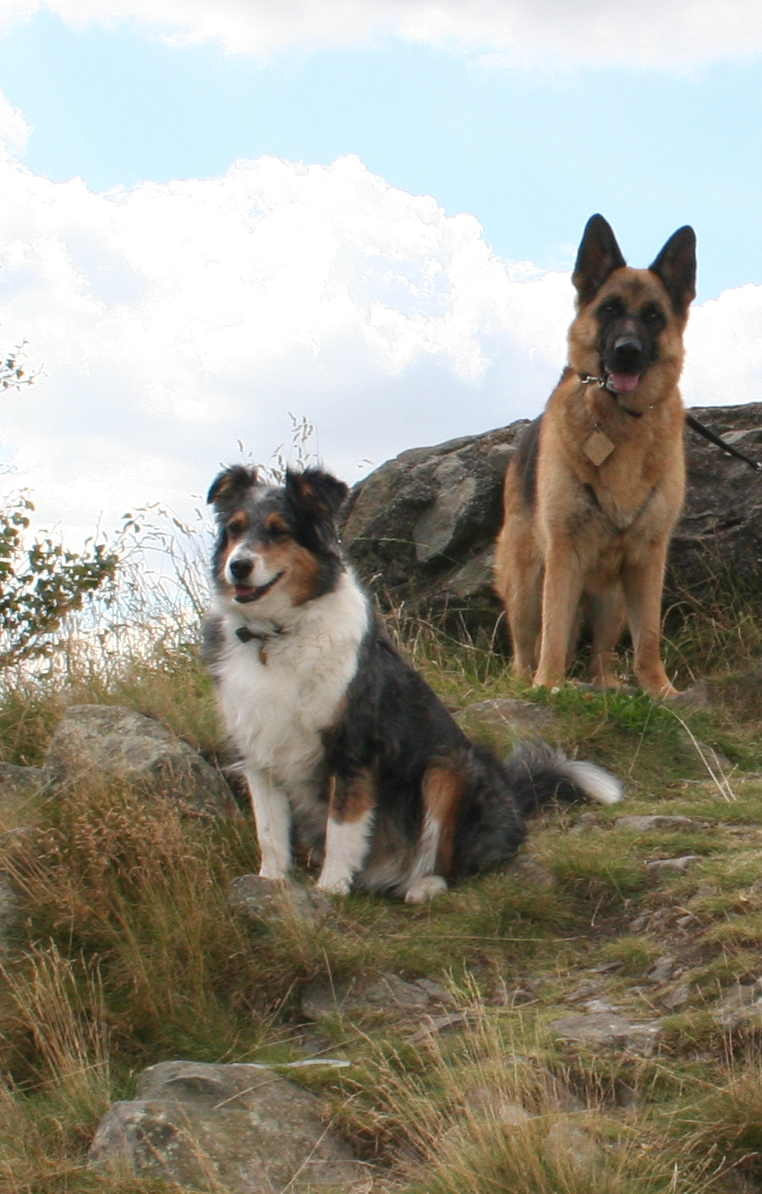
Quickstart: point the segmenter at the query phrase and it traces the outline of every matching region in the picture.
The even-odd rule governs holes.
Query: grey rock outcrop
[[[503,478],[517,439],[527,420],[522,420],[507,427],[481,435],[457,439],[434,447],[409,450],[377,469],[352,489],[345,511],[343,541],[360,573],[387,604],[407,603],[412,611],[453,609],[462,612],[471,625],[493,625],[498,607],[491,588],[493,544],[501,519]]]
[[[75,705],[67,709],[51,741],[46,760],[46,768],[54,785],[61,786],[96,777],[126,781],[164,798],[175,800],[191,812],[233,816],[237,810],[229,789],[222,776],[195,751],[157,720],[118,706],[92,705]]]
[[[504,428],[426,448],[411,449],[381,466],[353,488],[345,508],[343,541],[361,576],[388,606],[405,605],[411,613],[447,614],[465,623],[471,632],[493,633],[501,608],[492,590],[493,544],[501,523],[503,475],[527,420],[520,420]],[[762,476],[755,477],[744,463],[728,456],[691,430],[686,430],[688,485],[685,508],[672,542],[665,594],[666,602],[696,602],[721,582],[758,589],[762,584]],[[753,458],[762,460],[762,402],[739,406],[692,409],[697,418]]]
[[[231,1194],[271,1194],[277,1190],[297,1191],[322,1185],[339,1189],[362,1178],[363,1170],[345,1143],[325,1128],[318,1099],[264,1067],[252,1064],[217,1065],[179,1060],[151,1066],[139,1076],[135,1100],[116,1102],[101,1121],[91,1146],[89,1164],[94,1169],[127,1176],[160,1177],[203,1190],[223,1188]]]

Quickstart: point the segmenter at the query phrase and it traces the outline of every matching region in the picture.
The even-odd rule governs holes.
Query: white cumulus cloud
[[[137,22],[168,39],[181,43],[216,41],[232,52],[264,58],[291,46],[303,50],[367,44],[386,35],[469,53],[487,53],[497,65],[602,65],[653,66],[672,71],[715,60],[745,58],[762,50],[762,9],[756,0],[726,0],[721,4],[710,4],[705,0],[641,0],[636,8],[627,0],[453,0],[290,0],[154,0],[1,0],[0,23],[7,26],[45,7],[73,27],[89,24],[115,25],[123,21]]]
[[[539,271],[529,263],[506,264],[490,252],[472,215],[446,216],[433,198],[395,190],[351,155],[326,166],[304,166],[270,158],[237,162],[221,177],[93,194],[79,179],[53,184],[6,156],[0,158],[0,350],[26,340],[28,361],[46,370],[31,389],[3,395],[0,410],[0,458],[16,470],[11,484],[30,486],[44,521],[60,521],[72,536],[91,533],[100,514],[112,526],[127,508],[159,500],[186,514],[221,464],[237,459],[239,438],[261,460],[289,435],[289,413],[308,416],[318,429],[318,448],[325,463],[353,481],[363,459],[377,464],[405,448],[485,430],[539,412],[563,363],[573,297],[568,273]],[[695,402],[731,402],[758,397],[762,352],[762,287],[742,287],[696,308],[690,327],[686,398]]]
[[[355,156],[324,166],[299,166],[271,158],[236,162],[223,176],[93,195],[77,178],[61,185],[35,175],[11,158],[0,161],[0,336],[6,348],[26,339],[29,363],[44,365],[45,375],[20,396],[6,395],[0,413],[0,437],[19,482],[32,487],[43,514],[87,531],[101,509],[111,522],[128,506],[154,499],[187,506],[188,494],[202,492],[219,463],[235,457],[238,438],[262,459],[288,434],[288,411],[309,416],[318,428],[320,450],[327,462],[347,474],[365,457],[377,462],[409,445],[488,428],[524,412],[555,375],[571,301],[565,276],[507,267],[492,255],[473,216],[447,217],[432,198],[398,191],[370,173]]]
[[[6,153],[8,150],[17,152],[26,146],[31,130],[21,111],[10,103],[6,96],[0,91],[0,148],[5,147]]]

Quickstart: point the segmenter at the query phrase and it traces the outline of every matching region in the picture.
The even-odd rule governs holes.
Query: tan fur
[[[278,583],[289,595],[294,606],[300,606],[313,597],[320,564],[310,551],[290,539],[275,544],[257,543],[253,545],[266,562],[269,571],[273,574],[284,572],[284,578]],[[225,569],[230,555],[246,528],[246,520],[237,515],[228,528],[229,540],[219,555],[218,566],[218,580],[224,591],[229,594],[233,588],[225,578]],[[267,522],[280,528],[284,526],[281,520],[272,517]]]
[[[422,793],[424,812],[438,826],[439,832],[436,867],[436,873],[446,878],[451,877],[454,839],[461,799],[465,788],[465,777],[462,770],[446,764],[433,764],[425,772],[422,783]]]
[[[619,266],[609,273],[590,301],[574,275],[580,296],[578,313],[569,331],[569,364],[548,403],[542,421],[536,464],[536,498],[532,508],[525,499],[521,469],[514,461],[507,471],[504,493],[504,522],[496,546],[495,588],[504,602],[513,643],[513,671],[518,676],[533,676],[535,684],[551,687],[561,684],[574,653],[583,611],[593,626],[590,679],[599,686],[616,686],[615,649],[627,621],[632,635],[635,673],[642,688],[656,698],[675,694],[660,657],[661,594],[668,542],[680,512],[684,495],[683,406],[677,385],[683,362],[682,338],[692,291],[684,286],[686,302],[676,302],[655,272]],[[645,369],[634,392],[615,396],[594,384],[584,384],[578,375],[601,376],[601,327],[595,313],[610,294],[619,298],[629,314],[654,301],[669,316],[658,336],[658,358]],[[597,429],[615,446],[598,467],[585,455],[584,446]]]
[[[349,782],[339,783],[333,775],[329,781],[329,804],[330,816],[337,822],[341,824],[358,822],[375,804],[375,786],[371,770],[363,770]]]

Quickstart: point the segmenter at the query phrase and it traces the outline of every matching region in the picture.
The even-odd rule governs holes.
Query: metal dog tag
[[[585,442],[582,447],[583,451],[594,466],[598,467],[604,462],[615,449],[615,445],[603,432],[595,430]]]

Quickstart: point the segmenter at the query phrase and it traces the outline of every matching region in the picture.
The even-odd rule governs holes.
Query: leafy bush
[[[99,544],[82,553],[70,552],[50,537],[34,541],[30,547],[24,547],[24,533],[30,525],[29,514],[35,509],[32,503],[24,493],[7,499],[0,509],[0,666],[7,666],[24,660],[49,654],[53,647],[51,637],[67,613],[80,609],[86,594],[95,590],[114,574],[118,558]],[[20,363],[25,344],[21,344],[0,361],[0,392],[32,385],[41,370],[29,374]]]
[[[85,597],[114,575],[118,558],[99,543],[82,552],[72,552],[48,536],[25,547],[24,534],[30,524],[29,515],[35,507],[25,494],[8,499],[0,511],[0,665],[7,666],[27,659],[48,655],[53,648],[52,636],[67,613],[81,608]]]

